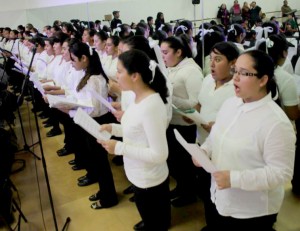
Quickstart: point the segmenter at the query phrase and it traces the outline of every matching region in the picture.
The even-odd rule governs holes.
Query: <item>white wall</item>
[[[10,26],[14,28],[19,24],[25,24],[29,22],[33,23],[36,27],[40,29],[45,25],[52,24],[54,20],[59,19],[63,21],[68,21],[71,19],[90,20],[103,19],[105,14],[110,14],[114,10],[120,10],[121,19],[125,23],[137,22],[141,19],[146,19],[147,16],[152,16],[155,18],[158,11],[164,12],[166,21],[182,18],[194,20],[194,6],[191,0],[63,0],[13,0],[9,1],[5,0],[0,0],[1,7],[0,12],[0,26]],[[195,5],[196,14],[195,15],[196,20],[202,19],[201,6],[203,3],[203,18],[215,18],[219,4],[226,3],[229,9],[234,0],[201,0],[201,5]],[[264,12],[279,11],[282,5],[282,1],[276,0],[256,0],[257,4],[261,6]],[[294,9],[300,9],[300,0],[289,0],[289,5]],[[278,12],[276,15],[279,16]]]

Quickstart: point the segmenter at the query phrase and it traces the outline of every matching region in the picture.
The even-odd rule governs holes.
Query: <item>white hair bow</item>
[[[188,28],[186,27],[187,26],[181,25],[177,27],[175,33],[176,33],[180,28],[184,34],[186,30],[187,32]]]
[[[118,27],[114,29],[112,33],[114,36],[116,33],[116,32],[120,33],[121,32],[121,28],[119,27]]]
[[[165,25],[163,24],[161,24],[159,28],[158,29],[158,30],[162,30]]]
[[[231,25],[230,30],[229,28],[228,33],[232,31],[234,31],[236,37],[237,33],[237,32],[234,26],[235,25]]]
[[[159,45],[159,40],[153,40],[152,38],[150,39],[149,37],[149,45],[151,49],[152,47],[152,49],[157,45]]]
[[[158,65],[154,60],[150,60],[149,67],[149,68],[152,72],[152,79],[148,82],[151,84],[153,82],[155,74],[155,70]]]
[[[215,31],[212,29],[207,30],[205,29],[200,29],[199,32],[200,40],[203,40],[204,36],[208,33],[211,33]]]
[[[272,33],[273,32],[273,28],[271,27],[264,27],[263,29],[264,33],[264,37],[267,38],[268,38],[268,33]]]

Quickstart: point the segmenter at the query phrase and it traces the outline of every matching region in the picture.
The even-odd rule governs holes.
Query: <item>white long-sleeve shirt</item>
[[[200,114],[203,119],[208,122],[215,122],[216,118],[218,112],[225,100],[235,95],[233,80],[230,81],[224,84],[217,89],[216,88],[216,83],[211,74],[210,74],[204,78],[203,82],[198,99],[201,106]],[[198,136],[197,138],[200,144],[204,142],[209,133],[204,129],[201,125],[197,124],[198,132]]]
[[[102,105],[100,101],[94,97],[92,96],[91,89],[93,90],[104,98],[108,98],[108,90],[106,81],[104,77],[100,75],[92,75],[88,80],[86,85],[79,91],[75,90],[76,91],[69,91],[70,94],[66,96],[78,102],[94,105],[93,106],[93,108],[83,108],[84,111],[88,113],[91,117],[98,117],[103,115],[107,113],[108,112],[108,108],[106,106]],[[71,118],[75,116],[76,110],[70,110],[69,114]]]
[[[192,58],[184,58],[178,65],[174,67],[168,68],[169,74],[168,72],[168,77],[173,87],[172,102],[176,107],[182,110],[192,109],[198,102],[198,97],[201,87],[203,79],[202,69],[198,66]],[[190,125],[182,119],[182,115],[181,115],[174,110],[173,111],[172,119],[170,123],[177,125],[186,125],[184,126]]]
[[[201,148],[204,149],[218,170],[229,170],[231,187],[223,190],[218,190],[213,176],[211,186],[211,199],[216,206],[219,213],[224,216],[230,216],[236,218],[250,218],[268,215],[277,213],[280,209],[284,196],[284,185],[291,180],[293,173],[295,149],[295,134],[291,123],[283,111],[272,99],[270,93],[266,96],[258,101],[244,104],[241,98],[233,97],[225,101],[218,114],[214,125],[210,134]]]
[[[109,56],[104,57],[101,61],[103,69],[108,78],[112,80],[117,81],[116,77],[117,71],[117,66],[118,58],[113,58],[111,55]]]
[[[149,96],[138,103],[131,103],[122,117],[121,124],[112,124],[112,134],[116,136],[123,136],[123,142],[118,141],[115,148],[115,155],[123,155],[124,165],[125,171],[128,178],[135,186],[142,188],[149,188],[160,184],[167,178],[169,173],[166,161],[168,156],[168,148],[166,136],[166,130],[168,125],[166,108],[158,92]],[[160,113],[154,113],[155,111]]]

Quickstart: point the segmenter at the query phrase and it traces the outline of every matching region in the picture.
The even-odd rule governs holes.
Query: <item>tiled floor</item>
[[[43,162],[36,159],[32,154],[23,152],[16,154],[16,159],[23,159],[27,162],[24,170],[11,176],[11,179],[17,188],[21,204],[21,209],[28,220],[28,224],[21,220],[21,231],[40,231],[45,230],[52,231],[56,230],[54,223],[54,219],[48,194],[47,184],[45,182],[45,169],[47,169],[53,201],[55,214],[58,230],[62,230],[67,217],[72,218],[67,230],[72,231],[87,231],[91,230],[116,231],[126,231],[133,230],[133,225],[141,220],[134,204],[128,201],[130,195],[123,195],[122,191],[130,184],[126,178],[122,167],[111,164],[120,203],[116,207],[96,211],[90,208],[89,196],[97,191],[98,184],[82,187],[77,186],[77,178],[85,174],[84,170],[76,171],[72,171],[68,162],[73,156],[58,157],[55,151],[63,146],[63,135],[47,138],[45,135],[49,128],[46,129],[41,126],[41,120],[39,120],[46,166],[43,166]],[[172,208],[172,226],[170,230],[175,231],[199,231],[204,225],[204,214],[202,202],[199,200],[197,203],[183,208]],[[276,226],[277,231],[300,231],[300,198],[294,196],[290,191],[291,185],[286,185],[286,193],[284,203],[280,212]],[[22,116],[22,121],[24,122],[27,142],[30,144],[36,141],[37,133],[34,120],[31,111],[27,109],[27,104],[25,101],[21,108]],[[21,147],[23,141],[18,120],[17,119],[16,129]],[[41,157],[39,145],[34,148],[34,153]],[[15,198],[17,200],[17,192],[14,192]],[[15,211],[15,218],[19,214]],[[19,167],[15,163],[14,168]],[[16,223],[12,224],[13,229]],[[4,227],[0,230],[6,230]]]

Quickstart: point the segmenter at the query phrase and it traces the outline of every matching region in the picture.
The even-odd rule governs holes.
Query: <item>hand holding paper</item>
[[[204,124],[208,124],[208,121],[206,121],[201,117],[199,112],[194,109],[190,109],[185,111],[183,111],[178,108],[173,104],[172,105],[172,106],[176,112],[177,112],[183,116],[184,116],[194,121],[195,124],[199,125]]]
[[[186,141],[176,129],[174,129],[175,136],[177,140],[189,153],[194,159],[201,164],[201,165],[205,170],[206,171],[210,173],[213,173],[218,170],[216,168],[211,161],[207,156],[203,150],[198,146],[198,144],[187,143]]]
[[[96,122],[96,121],[80,108],[78,108],[76,113],[74,117],[74,122],[80,126],[90,134],[98,140],[104,140],[106,141],[110,139],[111,135],[109,132],[105,131],[100,131],[101,127],[101,125]]]
[[[111,103],[109,102],[95,91],[94,89],[90,88],[89,91],[91,92],[92,96],[96,98],[98,100],[105,106],[113,113],[117,112],[116,111],[116,109],[112,107]]]

